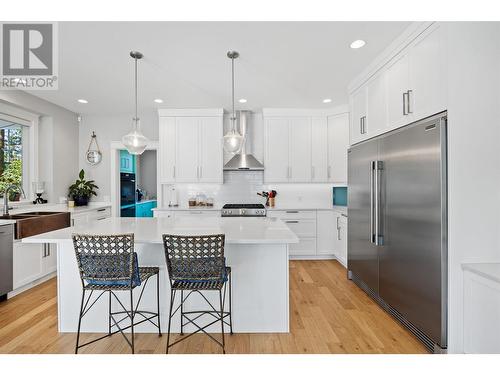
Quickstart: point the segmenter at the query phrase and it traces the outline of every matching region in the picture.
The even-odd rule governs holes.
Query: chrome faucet
[[[23,189],[21,185],[16,185],[14,184],[7,187],[4,192],[4,194],[3,215],[5,216],[9,214],[9,209],[11,209],[11,207],[9,207],[9,192],[14,189],[18,189],[21,193],[24,198],[26,197],[26,196]]]

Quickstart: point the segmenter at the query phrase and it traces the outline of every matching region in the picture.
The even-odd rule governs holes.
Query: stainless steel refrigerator
[[[352,280],[411,331],[432,351],[440,352],[447,347],[447,190],[446,111],[439,114],[352,146],[348,153],[348,276]]]

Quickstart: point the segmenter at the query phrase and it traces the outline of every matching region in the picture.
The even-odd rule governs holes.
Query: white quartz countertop
[[[463,263],[462,266],[463,270],[472,272],[481,276],[500,283],[500,263]]]
[[[182,217],[180,218],[111,218],[78,226],[63,229],[23,239],[24,243],[56,243],[71,240],[72,233],[97,234],[114,234],[135,233],[135,243],[147,243],[158,244],[162,243],[162,234],[190,235],[215,234],[222,233],[226,235],[226,244],[279,244],[298,243],[298,238],[280,219],[264,217],[227,218],[215,217],[208,218],[198,217]]]
[[[0,220],[0,226],[13,224],[17,221],[8,219],[2,220],[4,219]]]
[[[222,205],[218,204],[215,205],[211,207],[203,206],[190,207],[186,204],[187,205],[180,205],[176,207],[160,207],[154,208],[151,210],[156,211],[207,211],[219,211],[222,209]]]

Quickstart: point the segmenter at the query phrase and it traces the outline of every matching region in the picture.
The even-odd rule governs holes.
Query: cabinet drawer
[[[304,255],[316,255],[316,238],[300,238],[298,243],[292,244],[289,245],[289,255],[293,256]]]
[[[91,211],[88,216],[89,217],[89,221],[97,220],[106,218],[111,217],[111,208],[109,207],[104,207],[106,208],[101,208]]]
[[[268,217],[274,217],[279,218],[283,220],[304,219],[316,219],[316,211],[312,210],[280,210],[278,211],[268,211],[267,214]]]
[[[316,237],[316,220],[285,220],[284,221],[287,226],[299,237]]]
[[[175,212],[175,217],[190,217],[194,216],[213,217],[220,217],[220,211],[210,211],[196,210],[192,210],[190,211],[179,211]]]
[[[174,213],[171,211],[153,211],[153,216],[156,218],[170,218],[174,216]]]

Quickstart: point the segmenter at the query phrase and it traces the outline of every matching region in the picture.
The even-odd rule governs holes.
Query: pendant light
[[[138,60],[142,58],[143,54],[139,52],[135,51],[131,51],[130,56],[134,59],[135,65],[135,116],[133,119],[133,126],[131,132],[122,137],[122,142],[130,154],[135,155],[139,155],[143,153],[148,144],[148,140],[143,134],[140,128],[140,120],[137,113],[138,102],[137,73],[137,66]]]
[[[233,154],[238,152],[241,148],[244,142],[244,138],[236,129],[236,115],[234,105],[234,59],[239,58],[239,53],[235,51],[227,51],[227,57],[231,59],[232,71],[232,112],[230,120],[231,120],[231,129],[224,135],[223,140],[223,146],[226,151]]]

